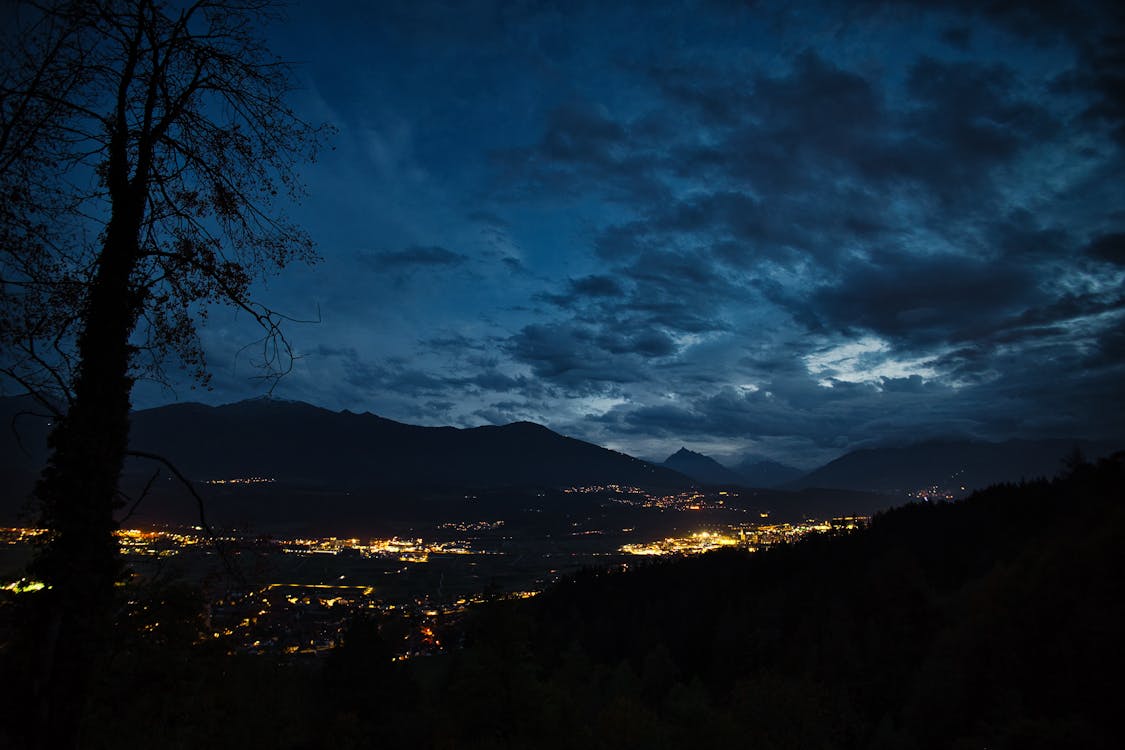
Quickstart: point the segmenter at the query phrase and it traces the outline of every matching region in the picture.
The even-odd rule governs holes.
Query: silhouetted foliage
[[[276,210],[278,194],[299,194],[295,165],[314,154],[320,131],[299,119],[283,102],[291,83],[287,66],[270,55],[260,39],[260,25],[276,11],[271,0],[199,0],[180,4],[155,0],[58,0],[24,5],[5,32],[0,83],[0,186],[6,198],[0,216],[0,372],[6,384],[17,383],[60,416],[50,438],[51,457],[36,490],[43,525],[50,531],[34,565],[35,573],[50,585],[30,689],[40,698],[33,714],[45,745],[74,746],[96,659],[109,647],[114,583],[121,574],[113,532],[119,478],[127,446],[131,387],[137,377],[162,378],[165,363],[176,358],[202,381],[207,376],[195,324],[213,302],[232,304],[254,317],[264,330],[261,363],[273,377],[289,368],[293,359],[279,328],[283,318],[249,298],[252,281],[293,261],[313,261],[312,241]]]
[[[959,503],[910,505],[882,514],[863,533],[812,539],[762,554],[727,552],[645,566],[623,574],[592,570],[561,583],[528,604],[499,606],[478,621],[463,652],[451,657],[449,680],[438,688],[432,738],[435,747],[714,747],[731,743],[756,747],[1115,747],[1115,680],[1125,668],[1125,650],[1115,632],[1125,613],[1125,484],[1120,456],[1095,466],[1079,462],[1063,479],[993,487]],[[575,734],[555,731],[559,717],[579,717],[589,730]],[[519,674],[519,691],[504,687]]]

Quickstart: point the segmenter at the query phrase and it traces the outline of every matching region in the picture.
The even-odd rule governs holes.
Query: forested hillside
[[[1119,459],[1078,467],[1064,480],[991,488],[959,503],[906,506],[879,516],[864,533],[811,540],[763,554],[713,554],[618,574],[593,572],[548,591],[529,606],[512,606],[481,618],[423,709],[438,745],[584,747],[718,747],[733,743],[756,747],[1111,747],[1116,735],[1117,683],[1125,665],[1119,632],[1125,610],[1125,488]]]

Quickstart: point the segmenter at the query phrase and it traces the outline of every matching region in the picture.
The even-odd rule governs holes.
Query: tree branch
[[[157,468],[147,481],[141,492],[133,503],[126,514],[118,523],[118,527],[123,527],[126,522],[134,515],[140,504],[148,495],[155,480],[159,478],[161,469]],[[120,493],[126,497],[125,493]]]
[[[189,479],[168,459],[162,455],[150,452],[129,449],[125,455],[156,461],[160,463],[173,474],[189,492],[196,501],[200,524],[203,529],[219,554],[228,573],[242,583],[246,582],[244,578],[206,518],[205,502],[194,486],[193,482]]]

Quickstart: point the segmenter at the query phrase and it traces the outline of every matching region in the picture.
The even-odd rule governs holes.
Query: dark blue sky
[[[934,436],[1105,436],[1125,433],[1125,45],[1121,12],[1098,4],[1049,3],[462,2],[299,3],[270,34],[277,53],[300,62],[295,105],[307,118],[336,124],[335,149],[306,171],[309,198],[294,211],[315,238],[323,260],[313,268],[291,268],[262,286],[261,298],[293,316],[322,318],[289,330],[302,359],[275,395],[422,424],[476,425],[525,419],[635,455],[662,458],[683,445],[720,457],[753,454],[809,466],[866,443]],[[211,393],[139,387],[137,406],[191,399],[224,402],[261,393],[241,346],[254,338],[248,320],[217,309],[202,333],[215,379]]]

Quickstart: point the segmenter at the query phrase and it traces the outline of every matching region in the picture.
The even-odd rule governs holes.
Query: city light
[[[204,484],[213,485],[241,485],[264,484],[274,483],[276,480],[272,478],[254,476],[250,477],[244,477],[225,479],[215,479],[205,480]]]
[[[526,599],[536,596],[553,581],[593,563],[627,571],[629,557],[688,556],[724,549],[758,550],[798,540],[806,535],[855,528],[866,524],[866,518],[852,517],[770,524],[768,512],[738,508],[736,491],[706,494],[695,489],[664,495],[625,485],[570,487],[566,493],[599,494],[602,507],[631,506],[646,514],[672,513],[696,521],[703,511],[721,511],[725,518],[745,521],[721,523],[654,540],[637,540],[641,524],[601,528],[588,519],[571,520],[565,533],[544,544],[507,529],[511,521],[488,519],[450,521],[430,527],[438,538],[407,534],[369,538],[333,536],[280,538],[223,530],[213,538],[199,526],[120,529],[115,534],[122,553],[136,572],[150,560],[159,567],[165,559],[185,555],[188,567],[215,566],[217,541],[225,559],[244,560],[238,567],[258,566],[256,583],[227,579],[216,588],[204,583],[207,602],[203,637],[233,653],[264,654],[302,658],[319,656],[338,646],[353,615],[369,613],[393,621],[406,633],[392,658],[403,660],[434,654],[448,647],[442,633],[472,608],[497,599]],[[0,545],[33,545],[48,532],[39,528],[0,528]],[[46,589],[42,582],[21,579],[3,585],[2,591],[20,594]],[[419,573],[416,579],[399,578],[432,565],[440,565],[438,574]],[[510,578],[507,590],[492,588],[497,572]],[[566,547],[562,539],[573,539],[576,547]]]

